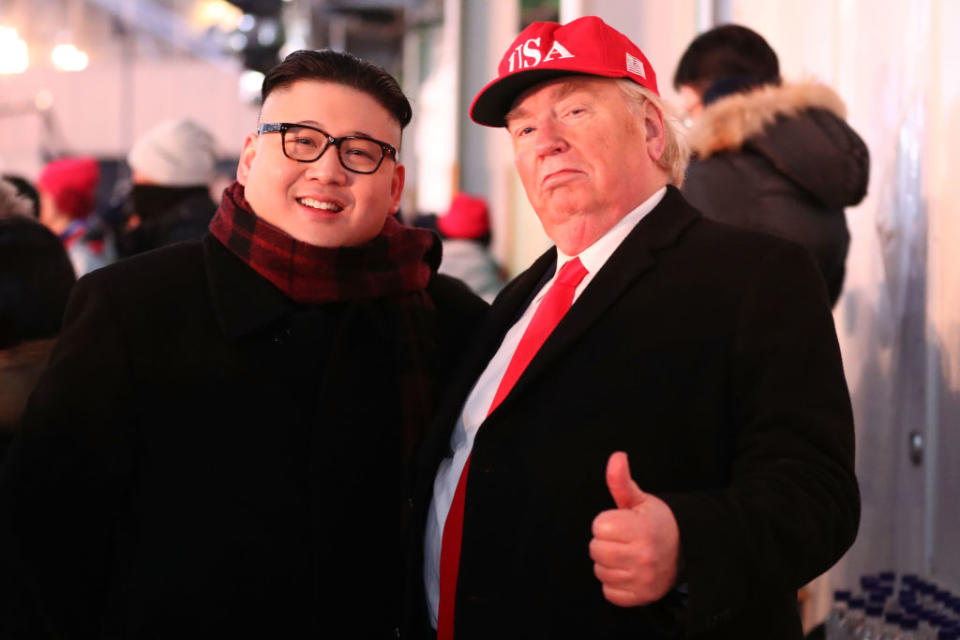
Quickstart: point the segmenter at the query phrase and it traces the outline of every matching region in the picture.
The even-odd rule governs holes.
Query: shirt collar
[[[644,217],[658,205],[668,189],[664,186],[620,220],[600,238],[576,256],[568,256],[557,248],[557,262],[555,274],[568,261],[575,257],[579,257],[583,265],[591,275],[598,272],[626,237],[640,221]]]

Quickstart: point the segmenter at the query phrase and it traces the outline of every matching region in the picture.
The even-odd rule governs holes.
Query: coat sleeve
[[[98,637],[110,585],[110,576],[123,568],[113,566],[118,524],[132,489],[134,406],[132,373],[118,315],[108,302],[108,284],[98,273],[79,280],[68,304],[63,330],[51,358],[50,364],[30,399],[18,438],[0,475],[3,515],[15,540],[26,586],[33,597],[49,634],[65,638]]]
[[[661,496],[670,506],[679,524],[685,581],[689,588],[685,623],[690,634],[711,627],[775,593],[790,594],[834,564],[854,541],[859,521],[859,495],[854,470],[853,418],[833,322],[825,290],[810,257],[798,246],[780,242],[756,271],[752,285],[743,295],[730,362],[733,461],[728,485],[715,491],[666,494]]]
[[[467,287],[464,282],[449,276],[437,274],[430,283],[430,293],[437,308],[437,339],[441,352],[437,374],[442,386],[458,361],[461,353],[470,342],[481,319],[489,308],[489,304]]]

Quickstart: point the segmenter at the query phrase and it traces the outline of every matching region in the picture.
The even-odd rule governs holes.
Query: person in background
[[[9,444],[17,430],[28,397],[45,367],[54,341],[60,330],[62,317],[69,293],[75,281],[73,269],[62,243],[52,232],[35,220],[29,200],[18,195],[13,185],[4,179],[0,181],[0,407],[0,462],[4,457]]]
[[[402,542],[408,506],[403,489],[411,458],[442,382],[487,305],[461,283],[435,272],[440,258],[439,240],[429,232],[402,226],[393,217],[401,201],[406,171],[398,156],[411,108],[399,85],[385,70],[346,53],[327,50],[294,52],[264,77],[259,121],[243,142],[236,180],[225,192],[207,235],[125,259],[77,281],[48,369],[32,396],[0,477],[0,522],[11,526],[46,633],[54,638],[396,638],[403,580]]]
[[[67,251],[78,277],[112,263],[117,256],[112,238],[94,216],[95,196],[100,176],[98,163],[94,157],[71,157],[53,161],[45,166],[36,182],[40,200],[40,221],[59,237]]]
[[[554,246],[501,291],[451,380],[422,448],[411,498],[417,531],[410,562],[423,570],[407,605],[412,637],[465,640],[499,638],[665,639],[669,638],[795,640],[803,636],[795,600],[797,589],[837,561],[855,539],[859,513],[852,410],[826,290],[808,252],[793,242],[706,219],[678,190],[687,158],[659,98],[655,70],[637,45],[595,16],[566,23],[536,22],[523,30],[505,52],[495,79],[480,91],[469,110],[475,123],[505,129],[527,198]]]
[[[120,256],[127,256],[170,244],[204,236],[217,207],[210,196],[209,185],[213,178],[216,161],[215,141],[212,135],[200,125],[189,119],[184,118],[161,122],[137,140],[127,157],[132,173],[132,186],[128,201],[130,213],[125,230],[118,241]]]
[[[18,195],[14,185],[0,178],[0,470],[18,430],[27,401],[47,364],[51,350],[61,327],[61,319],[76,276],[61,240],[34,217],[31,201]],[[26,586],[25,576],[17,543],[6,519],[0,516],[0,638],[16,640],[37,638],[40,634],[40,620],[35,602]],[[8,505],[0,505],[0,513],[10,513]]]
[[[13,185],[20,196],[27,198],[30,204],[30,216],[36,219],[39,219],[40,206],[39,195],[36,189],[30,181],[21,176],[13,174],[3,174],[1,178]]]
[[[448,210],[442,215],[421,215],[414,221],[414,225],[437,231],[442,239],[443,255],[439,271],[462,281],[487,302],[492,302],[504,284],[500,268],[489,252],[491,236],[487,203],[483,198],[459,192],[454,197]]]
[[[699,35],[685,50],[674,75],[674,87],[680,91],[681,101],[692,122],[687,139],[696,158],[688,168],[683,187],[684,196],[708,218],[765,232],[797,242],[810,250],[827,285],[831,305],[835,305],[843,286],[850,237],[843,208],[858,204],[866,194],[869,175],[869,153],[862,139],[845,121],[845,105],[832,89],[816,81],[794,84],[781,82],[777,55],[760,34],[740,25],[723,25]]]

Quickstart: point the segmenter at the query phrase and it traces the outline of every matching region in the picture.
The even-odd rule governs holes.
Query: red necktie
[[[550,289],[546,293],[517,346],[494,396],[487,416],[501,403],[539,349],[571,306],[576,288],[587,273],[579,258],[573,258],[563,265]],[[452,640],[455,597],[459,565],[465,498],[465,488],[470,462],[469,455],[460,476],[446,520],[442,537],[439,582],[438,640]]]

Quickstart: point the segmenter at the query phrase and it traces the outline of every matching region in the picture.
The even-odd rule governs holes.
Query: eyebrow
[[[582,88],[582,83],[575,80],[570,80],[559,84],[553,89],[552,100],[557,101],[562,99]],[[529,111],[518,106],[510,109],[504,117],[505,121],[509,127],[510,120],[529,116]]]
[[[516,107],[507,112],[507,114],[503,117],[508,127],[511,120],[525,117],[528,115],[528,111],[518,107]]]
[[[294,122],[290,124],[301,124],[315,127],[324,131],[326,131],[321,123],[314,120],[307,119]],[[379,138],[362,130],[354,130],[346,134],[348,136],[360,136],[379,140]],[[342,136],[333,136],[337,138]]]

